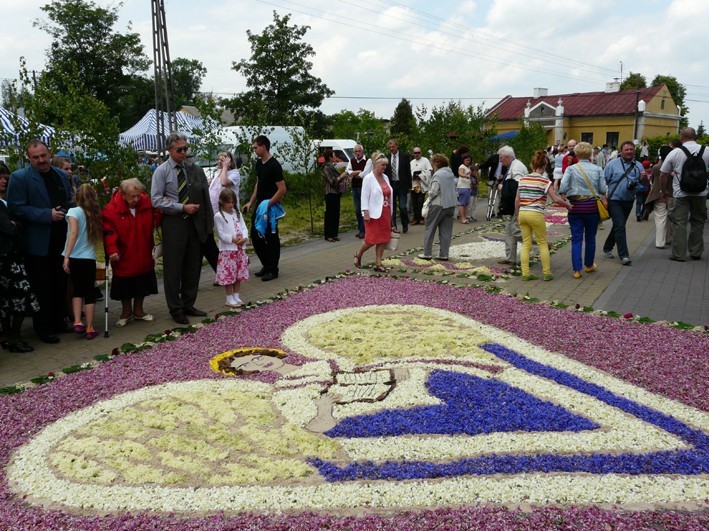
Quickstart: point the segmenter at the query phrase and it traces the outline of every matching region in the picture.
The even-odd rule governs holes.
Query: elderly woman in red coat
[[[154,244],[153,231],[159,224],[161,213],[153,208],[149,197],[145,192],[145,187],[138,179],[132,178],[121,182],[118,190],[103,210],[103,225],[105,249],[113,270],[113,276],[110,294],[111,300],[120,300],[122,304],[122,311],[116,326],[123,327],[132,319],[147,321],[153,321],[154,317],[144,311],[143,304],[145,296],[158,293],[157,282],[152,254]]]

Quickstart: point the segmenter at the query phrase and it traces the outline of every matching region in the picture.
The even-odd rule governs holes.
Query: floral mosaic
[[[0,397],[0,421],[7,436],[0,440],[0,459],[4,466],[0,489],[0,522],[6,526],[94,529],[100,517],[101,528],[225,529],[231,527],[373,528],[394,526],[434,528],[452,520],[464,525],[547,529],[567,522],[590,527],[702,528],[707,526],[709,402],[705,392],[708,335],[538,305],[476,289],[385,278],[350,277],[303,291],[200,328],[194,332],[63,378],[21,394]]]

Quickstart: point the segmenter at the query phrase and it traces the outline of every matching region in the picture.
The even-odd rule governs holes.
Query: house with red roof
[[[519,131],[522,123],[540,123],[547,131],[549,144],[565,143],[570,139],[588,142],[594,145],[618,145],[625,140],[641,140],[646,138],[677,135],[680,124],[680,111],[665,84],[649,88],[620,90],[620,83],[608,83],[605,91],[549,95],[547,89],[536,88],[532,97],[518,97],[506,96],[486,112],[488,118],[497,117],[497,131],[499,135]]]

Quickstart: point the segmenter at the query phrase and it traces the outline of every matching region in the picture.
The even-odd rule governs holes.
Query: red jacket
[[[154,245],[153,234],[154,228],[158,226],[162,216],[160,212],[153,208],[149,197],[144,191],[141,195],[134,218],[121,194],[118,190],[103,210],[103,222],[104,242],[107,256],[116,253],[120,256],[119,261],[112,261],[111,266],[115,275],[122,277],[132,277],[147,273],[154,269],[154,261],[152,257],[152,250]]]

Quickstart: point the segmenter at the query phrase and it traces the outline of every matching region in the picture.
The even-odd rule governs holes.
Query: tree
[[[355,139],[363,145],[367,153],[371,153],[375,149],[383,149],[390,135],[388,133],[385,127],[383,119],[378,118],[371,111],[364,109],[360,109],[356,114],[348,110],[344,110],[332,115],[332,133],[334,138],[338,138]]]
[[[620,88],[621,90],[630,89],[634,89],[647,88],[647,83],[646,78],[642,74],[630,72],[630,73],[622,83],[621,82]]]
[[[335,94],[320,79],[311,74],[313,63],[307,59],[316,54],[311,45],[301,41],[310,27],[306,26],[289,26],[290,14],[280,18],[274,10],[273,15],[273,24],[267,26],[261,34],[254,34],[247,29],[248,39],[251,45],[251,56],[249,60],[244,59],[238,62],[233,62],[232,68],[246,77],[246,83],[250,90],[243,92],[228,102],[228,106],[243,123],[265,123],[275,125],[292,125],[298,112],[318,109],[325,98]]]
[[[686,92],[686,87],[678,81],[676,77],[667,75],[662,75],[658,74],[652,81],[652,86],[657,86],[664,83],[671,95],[675,104],[681,108],[680,113],[682,117],[679,127],[684,128],[688,126],[688,121],[687,117],[689,109],[685,104]]]
[[[178,109],[184,105],[196,105],[203,79],[207,73],[207,69],[203,66],[202,62],[195,59],[177,58],[171,62],[171,69],[174,93],[174,108]]]
[[[698,137],[702,137],[706,134],[706,130],[702,120],[700,123],[698,127],[696,128],[696,132]]]
[[[542,125],[538,122],[534,122],[527,124],[522,121],[519,133],[514,138],[510,139],[508,143],[515,151],[515,157],[524,163],[528,167],[535,151],[546,148],[547,144],[547,133]]]
[[[56,80],[43,73],[38,79],[31,78],[22,58],[20,72],[20,82],[25,90],[34,85],[34,90],[26,99],[25,111],[29,126],[21,135],[18,142],[14,147],[14,162],[18,162],[24,154],[24,149],[29,139],[38,136],[40,117],[52,114],[56,116],[56,120],[51,125],[56,129],[51,142],[52,151],[62,149],[74,152],[77,162],[86,166],[93,177],[103,183],[99,188],[99,196],[104,202],[109,199],[111,190],[123,179],[131,177],[147,177],[145,170],[138,167],[135,153],[132,149],[118,146],[116,141],[119,133],[117,118],[111,116],[107,106],[87,91],[80,82],[76,71],[68,67],[59,79],[66,90],[60,93],[54,89]]]
[[[448,154],[462,145],[468,146],[474,161],[485,160],[490,149],[488,135],[494,128],[496,120],[487,118],[482,107],[473,108],[473,106],[463,107],[459,101],[451,101],[447,105],[435,106],[429,111],[423,104],[416,109],[419,124],[418,131],[411,139],[423,149]]]
[[[404,135],[409,136],[416,130],[416,120],[413,113],[413,109],[410,102],[404,98],[397,106],[392,117],[390,129],[393,136],[399,136]]]
[[[50,21],[35,20],[34,26],[48,33],[54,39],[47,53],[46,82],[52,84],[58,92],[66,90],[66,73],[71,71],[88,93],[107,105],[112,115],[119,115],[121,97],[129,93],[133,87],[131,76],[147,70],[151,62],[144,53],[139,34],[130,32],[130,24],[126,33],[120,33],[114,30],[122,2],[114,7],[103,8],[88,0],[55,0],[41,8]]]

